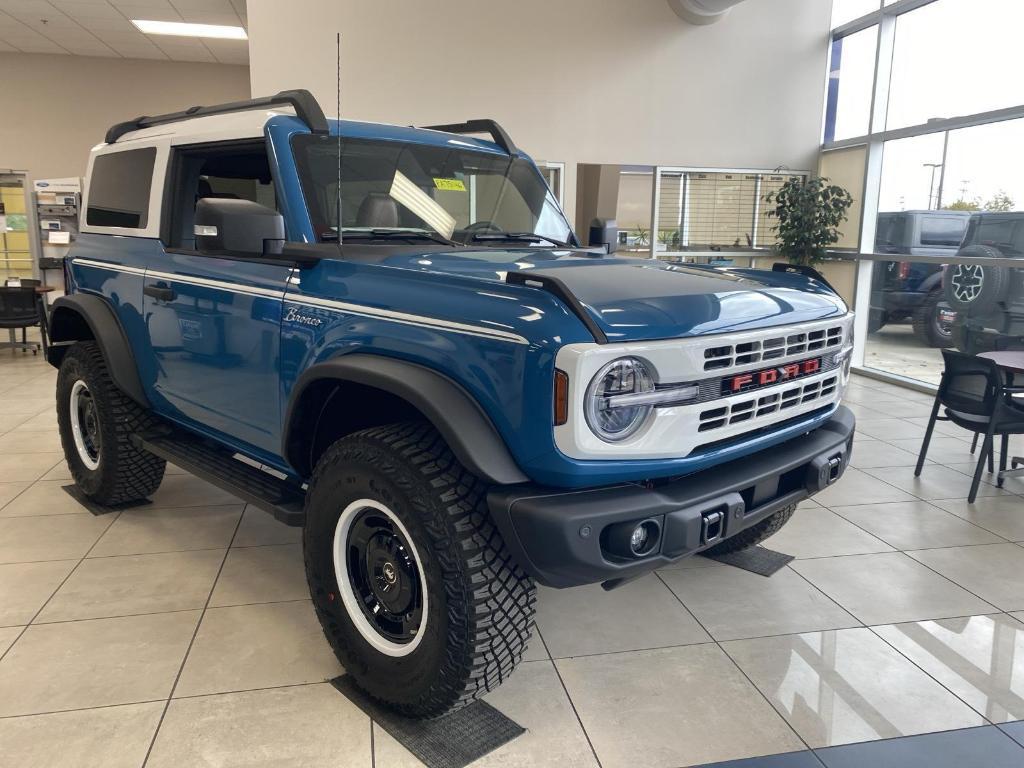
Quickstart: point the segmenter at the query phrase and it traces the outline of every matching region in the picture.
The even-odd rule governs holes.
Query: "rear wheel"
[[[776,533],[790,520],[796,509],[796,505],[791,505],[718,544],[705,550],[704,554],[719,555],[733,553],[753,547]]]
[[[131,437],[153,426],[154,420],[145,410],[117,388],[111,379],[103,356],[95,342],[78,342],[63,357],[57,380],[57,411],[59,432],[68,467],[77,485],[86,496],[101,505],[117,505],[139,500],[151,495],[161,485],[166,461],[134,446]]]
[[[426,424],[400,424],[366,430],[339,440],[327,450],[318,463],[307,494],[304,545],[306,571],[313,601],[326,637],[348,673],[368,694],[408,717],[435,717],[474,701],[506,680],[520,660],[532,633],[536,596],[533,582],[513,560],[487,513],[483,484],[459,464],[436,431]]]
[[[952,324],[942,320],[939,305],[942,295],[942,290],[934,290],[926,298],[915,310],[913,316],[913,328],[916,338],[928,347],[941,348],[949,347],[953,345]]]

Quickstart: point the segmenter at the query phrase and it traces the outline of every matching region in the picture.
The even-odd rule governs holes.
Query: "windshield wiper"
[[[389,240],[402,239],[408,240],[423,239],[453,246],[459,246],[463,245],[438,234],[424,231],[380,229],[343,231],[343,240],[356,239]],[[324,242],[336,241],[338,236],[336,231],[327,231],[320,236]]]
[[[557,247],[572,247],[567,243],[551,237],[530,232],[495,232],[493,233],[477,233],[472,236],[472,241],[526,241],[533,242],[538,241],[547,242]]]

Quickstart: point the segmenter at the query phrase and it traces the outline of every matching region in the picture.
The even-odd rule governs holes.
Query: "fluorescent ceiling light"
[[[139,20],[133,19],[132,23],[142,32],[147,34],[230,39],[247,40],[246,30],[239,26],[231,26],[147,20]]]

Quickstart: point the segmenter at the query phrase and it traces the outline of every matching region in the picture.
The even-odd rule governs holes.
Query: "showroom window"
[[[937,385],[942,369],[941,348],[950,347],[973,353],[997,348],[1024,348],[1024,278],[1016,262],[1024,257],[1024,160],[1018,152],[1024,138],[1024,67],[1017,54],[1017,31],[1024,20],[1024,4],[1013,0],[887,0],[883,3],[835,0],[820,172],[850,190],[856,199],[846,229],[857,230],[855,239],[845,232],[839,247],[857,247],[856,274],[857,345],[853,362],[861,369],[929,386]]]

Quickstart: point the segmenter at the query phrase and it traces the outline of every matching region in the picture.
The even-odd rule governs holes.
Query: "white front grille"
[[[841,324],[805,332],[801,331],[777,336],[766,334],[766,338],[752,340],[734,344],[707,347],[704,351],[704,362],[703,367],[704,371],[728,372],[728,369],[766,361],[773,361],[841,345],[843,336]]]
[[[835,392],[838,380],[838,374],[834,374],[826,378],[792,386],[783,390],[739,400],[733,400],[718,407],[709,408],[700,412],[698,432],[705,432],[748,421],[750,429],[756,429],[759,421],[774,414],[791,409],[818,399],[827,398]]]

